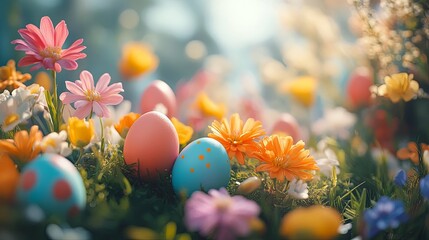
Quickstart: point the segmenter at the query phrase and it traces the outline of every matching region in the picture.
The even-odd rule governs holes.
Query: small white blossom
[[[337,176],[340,172],[339,166],[339,162],[336,155],[334,151],[328,147],[326,143],[326,139],[322,139],[317,145],[317,149],[311,153],[313,154],[311,154],[314,158],[321,174],[327,177],[332,177],[333,171],[334,167],[335,168]]]
[[[18,124],[22,123],[28,119],[32,116],[32,110],[36,102],[38,95],[32,93],[26,88],[21,87],[12,91],[12,95],[7,91],[1,94],[0,99],[0,124],[4,132],[9,131],[14,129]]]
[[[293,179],[289,184],[289,188],[287,192],[289,195],[290,196],[295,199],[306,199],[309,197],[308,194],[308,184],[301,180],[297,181],[297,179]]]
[[[42,140],[40,144],[44,152],[49,153],[56,153],[61,155],[65,157],[71,154],[72,151],[67,141],[67,135],[66,131],[61,131],[60,133],[54,132],[51,133],[45,136]]]

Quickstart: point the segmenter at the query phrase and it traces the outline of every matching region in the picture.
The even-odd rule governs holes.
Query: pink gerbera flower
[[[242,196],[230,196],[225,188],[218,190],[212,189],[206,194],[200,191],[194,192],[190,199],[186,202],[185,209],[185,223],[189,231],[197,231],[203,236],[207,237],[211,235],[216,239],[227,240],[234,239],[237,237],[244,237],[250,233],[251,229],[251,221],[256,219],[259,214],[260,210],[259,206],[253,201],[249,200]]]
[[[75,82],[66,81],[66,88],[71,92],[64,92],[59,97],[63,104],[70,104],[74,102],[74,106],[76,109],[74,116],[82,119],[94,113],[100,117],[109,117],[110,115],[107,105],[116,105],[122,102],[123,98],[119,93],[124,91],[122,87],[122,83],[115,83],[109,86],[111,78],[109,74],[105,73],[99,79],[96,86],[94,88],[94,82],[92,74],[86,70],[81,72],[80,76],[80,80],[76,80]]]
[[[87,47],[80,45],[83,43],[83,39],[78,39],[67,49],[62,49],[64,43],[69,33],[66,24],[64,20],[57,24],[58,25],[54,28],[50,18],[46,16],[41,19],[40,25],[40,29],[32,24],[28,24],[25,29],[18,30],[18,32],[23,39],[17,39],[11,42],[12,44],[16,44],[15,49],[26,53],[26,56],[19,61],[18,66],[26,66],[36,64],[29,70],[37,70],[43,66],[45,69],[60,72],[62,68],[69,70],[75,70],[79,66],[75,61],[86,57],[86,54],[80,52]]]

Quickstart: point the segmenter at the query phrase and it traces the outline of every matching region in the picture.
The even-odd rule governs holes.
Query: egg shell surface
[[[177,158],[172,171],[172,182],[174,191],[179,195],[184,194],[189,197],[193,192],[201,190],[207,191],[211,189],[217,189],[228,186],[230,178],[230,169],[231,171],[230,161],[225,149],[219,142],[211,138],[206,137],[195,140],[183,149]]]
[[[136,172],[141,179],[146,180],[156,180],[160,174],[167,173],[169,174],[178,155],[179,151],[179,142],[177,133],[171,121],[163,114],[155,111],[151,111],[140,116],[134,123],[129,130],[124,143],[124,149],[123,151],[126,164],[135,164]]]
[[[42,154],[24,167],[23,171],[20,178],[17,189],[17,199],[19,203],[27,206],[36,205],[42,209],[47,214],[62,217],[74,216],[84,209],[86,202],[86,192],[82,178],[75,166],[68,159],[56,154]]]
[[[170,118],[175,116],[177,106],[175,94],[168,84],[160,80],[155,80],[145,89],[142,95],[140,103],[140,109],[141,113],[144,113],[155,110],[156,106],[160,104],[164,105],[167,110],[166,115]]]

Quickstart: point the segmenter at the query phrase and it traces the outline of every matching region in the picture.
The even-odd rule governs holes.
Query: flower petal
[[[82,86],[84,91],[93,90],[94,88],[94,82],[92,74],[88,71],[84,70],[85,71],[82,71],[80,75],[80,79],[82,82]]]
[[[56,47],[62,48],[63,45],[66,39],[69,34],[66,24],[64,20],[63,19],[60,23],[59,22],[55,28],[55,39],[54,43]]]
[[[110,82],[111,78],[109,74],[107,73],[106,73],[102,75],[98,81],[96,86],[95,90],[99,92],[103,92]]]
[[[40,25],[40,29],[41,33],[44,38],[47,45],[50,46],[54,46],[54,34],[55,32],[52,21],[51,20],[48,16],[44,16],[41,20]]]

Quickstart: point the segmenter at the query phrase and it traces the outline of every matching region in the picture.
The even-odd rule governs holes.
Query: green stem
[[[58,97],[57,88],[56,73],[53,69],[52,71],[53,85],[53,102],[56,110],[58,111]]]
[[[104,146],[105,148],[104,144],[105,146],[104,141],[105,143],[104,136],[104,129],[103,122],[101,117],[99,117],[101,132],[101,155],[104,155]]]
[[[75,165],[76,167],[79,163],[84,154],[84,148],[82,147],[81,146],[79,156],[76,162],[75,161]]]

